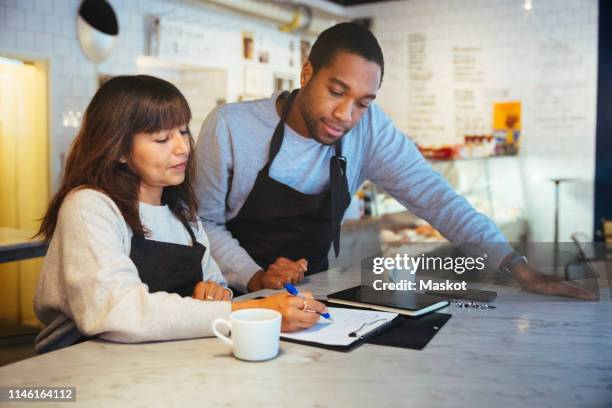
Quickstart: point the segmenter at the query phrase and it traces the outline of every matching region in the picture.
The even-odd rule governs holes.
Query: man
[[[332,242],[337,254],[341,218],[353,194],[366,179],[376,183],[415,214],[429,222],[453,243],[479,242],[486,246],[489,262],[506,270],[527,290],[591,299],[592,293],[564,282],[554,282],[529,267],[521,256],[513,252],[495,225],[485,216],[479,213],[463,198],[455,193],[443,178],[431,169],[411,140],[399,131],[374,102],[384,74],[384,60],[379,44],[371,32],[355,23],[341,23],[326,30],[318,37],[301,71],[301,88],[291,94],[274,94],[271,99],[229,104],[216,109],[210,114],[203,125],[197,145],[198,165],[196,192],[201,202],[200,214],[210,238],[212,253],[231,285],[242,291],[253,291],[265,288],[281,288],[285,282],[297,283],[307,274],[327,269],[327,255]]]

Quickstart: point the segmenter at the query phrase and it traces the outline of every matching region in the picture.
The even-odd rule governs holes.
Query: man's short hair
[[[318,36],[311,49],[308,60],[309,60],[315,73],[321,68],[330,64],[338,52],[345,52],[355,54],[380,66],[381,70],[381,83],[384,72],[384,60],[382,51],[377,40],[370,30],[359,24],[351,22],[345,22],[333,26],[325,30]]]

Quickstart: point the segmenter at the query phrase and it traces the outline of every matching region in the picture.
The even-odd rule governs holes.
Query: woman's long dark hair
[[[85,112],[81,129],[71,146],[60,188],[50,203],[38,233],[48,241],[55,231],[60,207],[67,194],[78,188],[91,188],[105,193],[116,203],[124,218],[135,234],[142,235],[146,234],[139,216],[138,194],[141,179],[129,166],[134,136],[139,133],[154,133],[188,124],[191,118],[191,112],[186,100],[179,90],[169,82],[151,76],[139,75],[135,76],[117,76],[104,83],[95,94]],[[176,217],[183,222],[195,221],[197,216],[197,203],[192,184],[195,173],[195,166],[193,150],[193,138],[189,136],[191,149],[187,163],[184,181],[179,185],[165,187],[162,194],[162,202],[167,205]],[[127,164],[119,162],[121,157],[127,158]]]

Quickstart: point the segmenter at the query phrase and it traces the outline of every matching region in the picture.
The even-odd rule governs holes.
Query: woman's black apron
[[[191,227],[185,223],[184,225],[190,235],[192,244],[186,245],[149,240],[143,236],[134,234],[131,241],[130,257],[136,266],[141,280],[148,285],[150,293],[161,291],[178,294],[183,297],[192,295],[195,285],[203,279],[202,268],[202,260],[207,248],[197,241]]]
[[[162,291],[178,294],[183,297],[192,296],[194,287],[198,282],[203,280],[202,267],[202,260],[207,248],[197,241],[191,227],[185,223],[184,225],[192,240],[192,245],[185,245],[149,240],[143,236],[134,234],[131,241],[130,257],[138,271],[141,281],[148,285],[150,293]],[[52,351],[73,344],[78,344],[94,337],[85,336],[76,329],[72,336],[73,340],[66,342],[51,345],[42,352]]]

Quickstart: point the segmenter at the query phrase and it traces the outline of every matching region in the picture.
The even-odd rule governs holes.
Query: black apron
[[[192,296],[195,285],[202,280],[202,267],[201,263],[206,250],[205,246],[196,241],[194,234],[189,225],[184,224],[192,240],[192,245],[185,245],[148,240],[141,236],[134,234],[131,241],[130,257],[136,266],[141,280],[148,285],[150,293],[161,291],[178,294],[184,297]],[[42,350],[37,353],[44,353],[89,340],[96,336],[84,336],[76,327],[68,339],[64,337],[58,342],[51,344]]]
[[[134,234],[131,241],[130,257],[136,266],[141,280],[148,285],[150,293],[161,291],[178,294],[183,297],[192,296],[195,285],[203,280],[202,269],[202,260],[207,248],[197,241],[191,228],[188,224],[184,224],[192,240],[192,245],[185,245],[149,240],[143,236]]]
[[[252,190],[236,217],[226,223],[227,228],[260,267],[265,270],[279,257],[284,257],[295,261],[304,257],[308,262],[307,275],[328,269],[328,253],[333,240],[336,257],[339,253],[340,222],[351,200],[346,173],[346,159],[342,156],[340,143],[335,143],[335,153],[330,162],[330,188],[321,194],[305,194],[270,177],[269,171],[274,159],[281,148],[284,136],[284,124],[297,90],[291,94],[286,102],[281,119],[276,127],[270,144],[268,162],[259,172]]]

